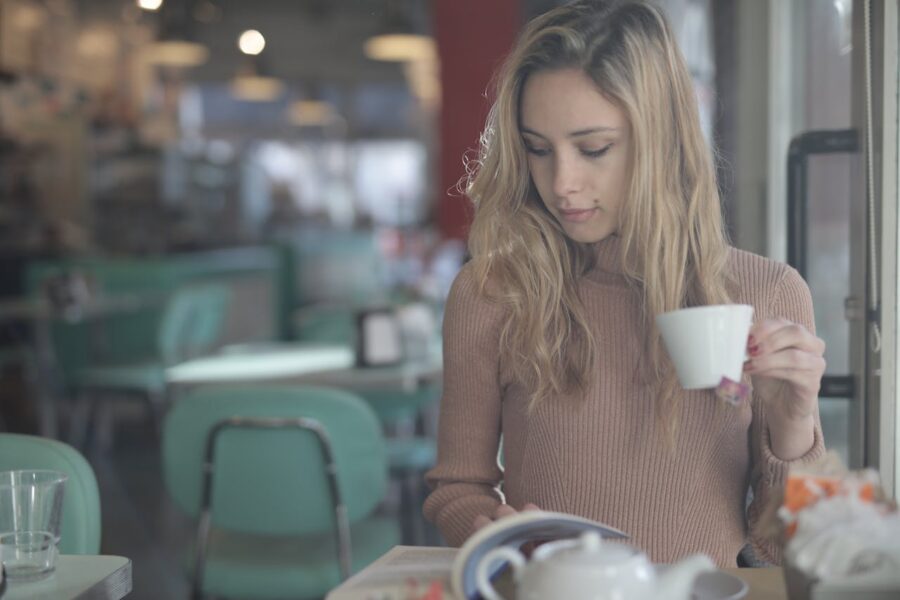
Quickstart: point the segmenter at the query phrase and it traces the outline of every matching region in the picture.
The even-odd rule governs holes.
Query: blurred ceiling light
[[[231,80],[230,86],[230,90],[233,96],[240,100],[251,102],[263,102],[276,100],[283,93],[284,85],[282,81],[273,77],[253,75],[239,75]]]
[[[412,94],[428,109],[436,109],[440,106],[441,94],[441,86],[437,59],[425,59],[423,60],[410,61],[404,64],[404,73]]]
[[[378,33],[367,40],[364,45],[364,52],[367,57],[374,60],[389,61],[405,61],[436,57],[436,46],[433,38],[423,33],[413,22],[413,13],[409,10],[404,10],[396,0],[387,4],[386,15]],[[411,7],[416,8],[416,4]]]
[[[138,7],[144,10],[149,11],[156,11],[163,5],[163,0],[135,0]]]
[[[369,58],[374,60],[403,62],[431,57],[436,54],[435,41],[427,36],[415,34],[396,34],[381,34],[373,37],[366,41],[364,48],[365,55]]]
[[[259,31],[252,29],[243,32],[240,36],[238,42],[238,47],[244,54],[251,55],[258,55],[265,49],[266,41],[264,37]]]
[[[185,40],[170,39],[168,40],[160,40],[151,44],[145,51],[145,56],[150,63],[163,66],[182,67],[192,67],[205,63],[210,53],[206,47],[198,43]]]
[[[281,80],[270,75],[261,55],[246,55],[230,85],[231,94],[239,100],[255,102],[274,101],[281,95],[285,86]]]
[[[288,118],[291,123],[295,125],[323,125],[339,121],[340,117],[332,105],[328,102],[313,100],[300,100],[292,103],[288,110]]]
[[[209,56],[209,50],[203,45],[194,41],[192,35],[193,22],[190,13],[190,4],[188,0],[177,3],[173,2],[164,5],[164,9],[160,14],[161,23],[157,41],[149,45],[144,52],[149,63],[165,66],[176,67],[192,67],[205,63]]]

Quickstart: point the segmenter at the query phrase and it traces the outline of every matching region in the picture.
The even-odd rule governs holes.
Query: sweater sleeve
[[[752,463],[750,482],[753,490],[753,499],[748,510],[749,541],[756,556],[768,562],[776,564],[781,564],[781,550],[778,545],[758,532],[759,519],[769,503],[774,491],[782,487],[791,466],[814,462],[824,454],[825,450],[818,409],[815,416],[814,444],[804,456],[790,461],[781,460],[772,452],[764,402],[755,395],[752,400],[753,412],[750,436]],[[788,267],[775,293],[767,317],[772,318],[783,318],[802,325],[815,334],[815,327],[811,296],[807,284],[795,269]]]
[[[443,321],[444,384],[439,416],[437,465],[426,474],[426,480],[432,491],[425,502],[423,511],[427,519],[436,525],[451,546],[461,545],[472,532],[472,523],[477,515],[491,516],[503,497],[498,489],[502,475],[497,459],[500,436],[501,408],[501,385],[499,379],[499,337],[503,313],[501,307],[480,295],[470,267],[466,265],[456,278],[448,296]]]

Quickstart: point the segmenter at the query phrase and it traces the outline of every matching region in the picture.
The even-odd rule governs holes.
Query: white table
[[[6,593],[2,596],[3,600],[119,600],[132,591],[132,564],[129,559],[118,556],[92,555],[60,555],[55,570],[48,578],[31,582],[7,582],[8,586]]]
[[[381,557],[334,589],[326,596],[326,600],[365,600],[378,597],[402,598],[410,591],[410,581],[415,582],[415,589],[424,592],[432,582],[439,582],[444,590],[449,590],[451,570],[457,552],[456,548],[396,546]],[[752,569],[728,568],[722,570],[743,579],[750,587],[744,600],[787,600],[782,568],[778,567]],[[505,574],[495,583],[503,598],[513,598],[515,590],[511,578]]]
[[[168,383],[175,385],[193,385],[285,380],[328,370],[340,370],[352,367],[355,361],[353,349],[347,346],[315,344],[278,344],[274,343],[233,347],[217,354],[194,359],[172,366],[165,371]]]
[[[299,343],[278,343],[233,347],[218,354],[188,361],[167,369],[167,381],[174,385],[230,384],[269,381],[316,384],[353,390],[395,388],[413,390],[423,383],[439,381],[442,375],[442,361],[439,347],[433,348],[429,355],[420,360],[406,361],[397,365],[378,367],[355,367],[355,351],[347,346]]]

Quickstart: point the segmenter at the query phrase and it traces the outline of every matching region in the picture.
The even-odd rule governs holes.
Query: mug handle
[[[490,581],[492,572],[491,567],[499,560],[505,560],[509,562],[513,570],[513,577],[514,581],[518,581],[526,561],[525,557],[517,550],[510,547],[503,546],[499,546],[488,552],[479,562],[476,569],[476,585],[478,590],[486,600],[504,600],[496,591]]]

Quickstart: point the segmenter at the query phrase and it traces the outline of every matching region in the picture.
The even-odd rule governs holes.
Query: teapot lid
[[[587,566],[591,567],[620,565],[633,557],[638,553],[634,548],[620,543],[605,543],[596,531],[586,531],[579,538],[558,541],[542,545],[535,550],[533,558],[539,560],[558,562],[573,566]]]

